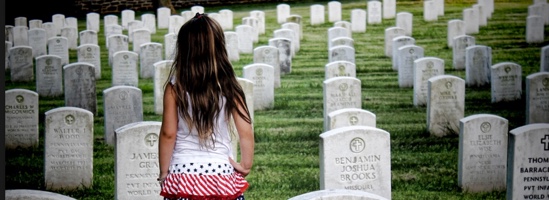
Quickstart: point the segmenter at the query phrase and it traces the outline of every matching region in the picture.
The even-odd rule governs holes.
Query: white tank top
[[[229,121],[225,114],[225,104],[226,100],[225,97],[221,97],[222,106],[218,117],[214,125],[214,133],[213,137],[215,142],[210,139],[206,141],[210,144],[206,146],[200,146],[198,135],[196,129],[189,130],[187,124],[183,119],[179,113],[178,115],[178,126],[176,140],[173,155],[171,160],[171,164],[194,162],[225,162],[229,163],[228,158],[233,157],[230,133],[229,128]],[[172,86],[175,82],[175,79],[171,79]],[[189,98],[188,94],[186,98]]]

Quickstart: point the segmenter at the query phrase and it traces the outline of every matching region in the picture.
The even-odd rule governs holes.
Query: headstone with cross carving
[[[376,115],[373,113],[367,110],[355,108],[343,108],[330,112],[327,117],[328,123],[328,130],[330,130],[342,127],[351,126],[363,126],[376,127]]]
[[[34,71],[33,67],[34,63],[33,56],[32,47],[28,46],[15,46],[10,48],[9,53],[10,78],[12,82],[28,82],[34,80]]]
[[[94,114],[88,110],[80,108],[67,106],[49,110],[45,114],[44,173],[45,188],[49,190],[73,190],[91,187],[93,178],[93,168]]]
[[[80,62],[85,62],[93,65],[94,67],[96,80],[102,79],[101,78],[101,55],[100,46],[95,44],[84,44],[77,47],[77,61]]]
[[[40,96],[55,97],[63,95],[63,72],[61,62],[61,57],[54,55],[44,55],[36,58],[36,91]]]
[[[327,80],[334,77],[340,77],[344,76],[351,77],[356,77],[356,66],[355,64],[348,61],[335,61],[329,63],[325,65],[325,80]]]
[[[362,191],[346,189],[326,189],[324,190],[318,190],[310,192],[289,198],[288,200],[334,200],[343,199],[364,200],[388,200],[388,199],[372,193]]]
[[[324,114],[323,118],[324,122],[324,130],[328,130],[329,128],[328,114],[334,111],[345,108],[355,108],[362,109],[362,98],[361,81],[354,77],[341,77],[336,77],[328,79],[323,82],[323,94]]]
[[[21,147],[25,148],[38,146],[38,138],[39,106],[38,102],[39,98],[38,93],[25,89],[11,89],[5,91],[5,147],[9,149],[14,148]]]
[[[507,157],[508,137],[508,120],[499,116],[488,114],[476,114],[464,118],[460,120],[459,148],[458,167],[458,185],[464,190],[470,192],[482,192],[501,191],[505,190],[506,186]]]
[[[151,121],[145,121],[130,123],[115,130],[116,139],[115,148],[115,199],[164,199],[159,195],[161,187],[157,179],[159,174],[158,153],[159,134],[162,122]]]
[[[423,47],[411,44],[413,45],[405,45],[398,48],[397,54],[393,55],[397,59],[398,75],[398,79],[399,87],[404,88],[409,88],[413,87],[414,83],[414,60],[424,57],[424,51]]]
[[[507,199],[548,199],[547,184],[549,181],[549,123],[538,123],[525,125],[514,129],[509,132],[509,142],[507,176]]]
[[[91,64],[83,62],[76,62],[63,66],[64,86],[65,92],[64,96],[65,102],[65,106],[69,106],[81,108],[88,110],[94,114],[97,114],[97,99],[96,90],[95,67]]]
[[[490,67],[491,71],[491,89],[492,103],[503,101],[513,101],[521,99],[522,93],[522,67],[516,63],[510,62],[502,62],[494,65]]]
[[[143,109],[142,92],[139,88],[132,86],[114,86],[104,90],[103,93],[104,123],[105,121],[104,130],[104,135],[105,143],[111,145],[115,145],[115,130],[127,124],[143,121]]]
[[[453,38],[453,46],[452,50],[453,68],[455,69],[459,69],[461,70],[466,68],[466,58],[466,48],[475,45],[476,41],[475,37],[467,35],[460,35]]]
[[[526,124],[541,123],[549,123],[549,72],[539,72],[528,75],[526,78]]]
[[[471,87],[472,86],[476,86],[478,87],[490,84],[491,74],[490,68],[492,64],[492,51],[491,47],[486,46],[482,45],[474,45],[466,48],[465,52],[465,62],[466,76],[465,78],[467,86]]]
[[[430,134],[439,137],[450,135],[454,135],[459,133],[459,120],[463,118],[465,105],[465,82],[462,78],[452,75],[439,75],[428,79],[427,110],[427,129]]]
[[[253,82],[253,86],[254,110],[263,110],[270,109],[274,107],[274,69],[271,65],[258,63],[250,64],[243,67],[243,78],[247,79]]]
[[[390,141],[390,135],[387,131],[373,127],[363,126],[348,126],[330,130],[320,134],[320,189],[345,189],[366,191],[386,198],[391,200],[391,164]]]
[[[113,57],[112,66],[112,86],[124,85],[137,87],[139,79],[138,66],[138,54],[134,52],[128,51],[119,51],[114,53]]]
[[[414,106],[422,106],[426,105],[427,97],[427,80],[438,75],[442,75],[445,73],[444,69],[445,65],[443,59],[435,57],[425,57],[414,60],[413,71],[413,92],[414,90],[413,98],[413,102]]]

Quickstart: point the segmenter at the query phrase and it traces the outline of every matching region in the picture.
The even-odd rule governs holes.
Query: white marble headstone
[[[19,147],[26,148],[38,146],[39,138],[38,126],[39,124],[39,96],[36,92],[26,89],[10,89],[5,91],[5,144],[5,148],[12,149]]]
[[[366,10],[362,9],[352,9],[351,12],[351,21],[350,19],[351,24],[351,28],[352,32],[357,33],[362,33],[366,32],[366,13],[367,15]]]
[[[547,192],[548,174],[549,142],[549,123],[538,123],[525,125],[511,130],[509,136],[509,143],[507,169],[507,192],[506,196],[510,199],[546,199],[549,195]]]
[[[100,14],[95,12],[91,12],[86,14],[86,30],[91,30],[96,32],[97,34],[100,30]]]
[[[372,193],[357,190],[345,189],[326,189],[324,190],[319,190],[310,192],[296,196],[292,197],[287,200],[336,200],[343,199],[364,200],[386,200],[388,199]]]
[[[272,38],[267,42],[269,42],[269,46],[273,46],[277,48],[279,53],[279,59],[280,71],[281,75],[283,75],[291,73],[292,65],[291,43],[291,39],[281,38]]]
[[[413,14],[409,12],[398,12],[396,16],[396,26],[404,29],[405,31],[406,36],[412,36],[413,28]]]
[[[508,141],[508,120],[499,116],[490,114],[476,114],[464,118],[460,120],[459,146],[458,165],[458,185],[464,190],[472,193],[481,192],[504,191],[506,187],[507,157]]]
[[[121,85],[132,86],[137,87],[139,82],[138,59],[138,54],[134,52],[128,51],[119,51],[114,53],[112,63],[112,86],[117,86]]]
[[[331,1],[327,3],[328,7],[328,21],[330,22],[334,22],[341,21],[342,19],[342,7],[340,2],[338,1]]]
[[[126,9],[121,11],[121,25],[125,31],[126,29],[127,31],[129,22],[134,21],[135,19],[135,11],[134,11],[130,9]]]
[[[479,32],[478,13],[472,8],[467,8],[462,11],[464,24],[465,24],[465,33],[468,34],[475,34]]]
[[[283,38],[287,39],[291,41],[291,46],[290,50],[292,57],[295,56],[298,51],[299,48],[299,44],[297,40],[299,40],[299,38],[296,38],[295,30],[282,28],[283,29],[278,29],[273,32],[274,38]]]
[[[492,65],[492,52],[491,47],[486,46],[482,45],[474,45],[466,48],[466,54],[465,58],[466,64],[466,78],[465,78],[467,86],[482,86],[490,83],[491,76],[490,73],[491,72],[490,68]]]
[[[161,115],[163,112],[163,103],[164,91],[166,82],[169,78],[170,71],[173,63],[173,60],[165,60],[154,63],[154,68],[155,72],[154,77],[154,110],[157,115]]]
[[[116,52],[123,51],[128,51],[129,49],[129,45],[128,36],[120,34],[113,34],[109,36],[108,40],[107,40],[110,47],[108,49],[109,66],[110,66],[114,65],[112,63],[113,57]]]
[[[79,33],[80,45],[88,44],[92,44],[96,45],[100,44],[98,42],[98,35],[96,31],[90,30],[84,30]]]
[[[325,80],[327,80],[334,77],[340,77],[344,76],[351,77],[356,77],[356,66],[355,64],[348,61],[333,61],[335,62],[330,62],[324,66],[325,72]]]
[[[453,68],[455,69],[462,70],[466,68],[466,48],[467,48],[476,44],[476,40],[475,37],[467,35],[461,35],[453,38],[453,46],[452,50]]]
[[[93,178],[93,157],[94,135],[94,114],[88,110],[76,107],[65,106],[56,108],[49,110],[45,113],[44,172],[44,177],[45,185],[47,190],[72,190],[88,188],[92,186]]]
[[[115,138],[115,130],[127,124],[143,121],[143,97],[142,90],[136,87],[130,86],[113,86],[103,90],[104,132],[104,138],[106,144],[114,146],[117,142]]]
[[[547,45],[541,48],[540,61],[540,72],[549,72],[549,45]]]
[[[339,109],[348,108],[355,108],[362,109],[362,100],[361,81],[354,77],[348,77],[342,76],[328,79],[323,81],[323,103],[324,107],[323,110],[324,114],[323,118],[324,122],[324,130],[328,130],[328,124],[327,117],[329,113]]]
[[[143,29],[138,29],[133,31],[133,39],[134,39],[132,44],[133,48],[133,51],[139,54],[140,52],[141,45],[146,43],[150,43],[151,41],[151,33],[148,29],[142,28]]]
[[[427,0],[422,2],[424,3],[423,7],[423,15],[424,21],[428,22],[437,21],[438,19],[438,10],[435,0]]]
[[[34,20],[30,20],[28,21],[29,25],[29,30],[31,29],[38,28],[42,28],[42,22],[43,24],[42,20],[36,19],[32,19]]]
[[[12,82],[26,82],[34,80],[34,61],[32,53],[32,47],[28,46],[16,46],[9,49],[9,58],[10,74],[10,78]]]
[[[63,37],[53,37],[48,39],[48,44],[47,42],[48,50],[48,55],[56,55],[62,58],[61,62],[62,61],[61,65],[65,65],[69,63],[69,55],[68,42],[67,38]]]
[[[65,106],[76,107],[88,110],[95,115],[97,112],[97,100],[96,89],[95,68],[93,65],[85,62],[76,62],[63,66],[64,86],[65,92],[64,96],[65,102]]]
[[[56,36],[61,34],[61,30],[64,26],[65,22],[65,15],[63,14],[58,14],[60,13],[52,15],[52,22],[55,26],[55,30]]]
[[[387,131],[373,127],[363,126],[351,126],[333,129],[320,134],[320,189],[349,189],[370,192],[391,200],[391,164],[390,135]]]
[[[393,39],[399,36],[405,36],[405,31],[403,28],[397,27],[390,27],[385,29],[385,41],[384,39],[385,47],[385,56],[390,57],[392,58],[393,54],[393,49],[392,47],[393,43]]]
[[[13,28],[13,46],[29,46],[28,31],[29,31],[27,26],[16,26],[14,27]]]
[[[513,101],[521,99],[522,93],[522,67],[516,63],[512,62],[500,62],[490,67],[491,71],[491,89],[492,103],[503,101]]]
[[[327,117],[328,127],[327,131],[338,128],[350,126],[363,126],[376,127],[376,115],[373,113],[367,110],[355,108],[343,108],[330,112]]]
[[[351,47],[342,45],[338,45],[340,46],[335,46],[329,49],[328,56],[328,62],[341,61],[347,61],[353,63],[355,63],[355,49]]]
[[[237,33],[238,37],[239,52],[242,54],[252,54],[253,52],[253,34],[252,36],[253,31],[253,27],[248,25],[237,25],[235,28],[235,32]]]
[[[156,17],[154,14],[148,13],[146,14],[142,14],[141,16],[141,20],[143,23],[144,28],[146,28],[152,33],[150,34],[155,34],[156,32],[157,27],[156,20],[157,22]]]
[[[243,67],[243,78],[247,79],[253,82],[254,104],[254,110],[265,110],[274,108],[274,69],[271,65],[263,64],[250,64]]]
[[[464,117],[465,101],[465,82],[462,78],[452,75],[439,75],[428,79],[427,110],[427,129],[430,134],[438,137],[442,137],[448,135],[455,135],[459,133],[459,120]]]
[[[396,55],[398,64],[397,63],[398,71],[398,82],[400,88],[409,88],[413,87],[414,83],[414,60],[424,57],[424,48],[416,45],[405,45],[400,47],[399,47]]]
[[[317,4],[315,4],[310,6],[310,19],[311,25],[319,25],[324,23],[325,21],[325,8],[323,5]]]
[[[171,15],[171,11],[170,8],[166,7],[161,7],[157,9],[157,21],[158,29],[168,29],[169,25],[169,16]]]
[[[287,18],[290,16],[290,6],[287,4],[278,4],[277,7],[277,22],[280,24],[285,23]]]
[[[381,24],[383,16],[382,15],[382,3],[378,0],[374,0],[372,1],[368,1],[367,4],[367,20],[368,24]]]
[[[526,30],[526,42],[529,43],[542,43],[544,40],[544,20],[542,16],[538,16],[534,15],[536,16],[531,16],[527,17]]]
[[[425,57],[414,60],[413,71],[413,92],[414,90],[413,98],[413,102],[414,106],[422,106],[426,105],[427,101],[427,92],[428,86],[427,79],[440,75],[444,75],[445,71],[444,72],[445,65],[443,59],[435,57]]]
[[[396,0],[383,0],[382,4],[383,8],[383,18],[386,19],[391,19],[395,18],[396,14]]]
[[[61,29],[61,37],[63,37],[67,38],[68,46],[69,49],[72,50],[76,50],[78,46],[78,34],[77,29],[73,27],[68,27],[66,26]]]
[[[57,193],[47,191],[28,189],[9,189],[5,191],[5,196],[6,200],[17,200],[24,199],[43,200],[75,200],[77,199],[68,196]]]
[[[449,20],[447,24],[447,45],[449,48],[453,48],[453,42],[454,38],[458,36],[465,35],[465,25],[463,20],[455,19],[451,20]]]
[[[159,173],[158,153],[159,135],[161,122],[151,121],[144,121],[131,123],[116,129],[115,162],[115,199],[143,199],[160,200],[164,199],[159,194],[162,188],[157,180]]]
[[[528,75],[526,78],[526,109],[525,114],[526,120],[525,124],[542,123],[549,123],[549,72],[538,72]]]
[[[92,44],[83,44],[85,45],[80,45],[77,49],[77,62],[85,62],[93,65],[95,70],[95,79],[97,80],[101,79],[101,53],[100,48],[98,45]]]
[[[182,25],[186,22],[182,16],[178,15],[170,15],[169,20],[169,21],[168,33],[173,33],[178,34],[180,29]]]
[[[63,73],[61,57],[54,55],[44,55],[36,58],[36,92],[41,96],[52,97],[56,97],[64,95],[63,84]]]
[[[254,49],[253,58],[253,63],[258,63],[267,64],[273,67],[274,73],[274,88],[279,88],[281,85],[281,71],[279,59],[279,51],[277,47],[271,46],[261,46]]]
[[[224,31],[225,30],[232,30],[233,28],[233,13],[231,10],[227,9],[222,9],[217,12],[220,14],[222,21],[221,25]]]
[[[225,43],[228,57],[230,61],[239,61],[240,57],[239,49],[238,46],[239,42],[237,33],[233,31],[225,31],[224,33],[225,39]]]
[[[392,41],[392,68],[394,71],[398,71],[398,49],[403,46],[407,45],[411,45],[415,44],[415,39],[411,37],[407,36],[396,36],[398,37],[394,37]]]
[[[154,63],[158,62],[162,60],[163,60],[162,53],[162,44],[153,42],[148,42],[150,43],[145,43],[140,46],[139,56],[140,70],[140,78],[144,79],[148,79],[153,78],[154,74]]]
[[[45,29],[39,28],[33,28],[35,29],[30,29],[28,32],[28,40],[29,46],[33,47],[32,48],[33,56],[35,58],[39,56],[46,55],[47,53],[47,35]]]

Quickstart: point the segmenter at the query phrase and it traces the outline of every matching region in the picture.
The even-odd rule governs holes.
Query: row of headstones
[[[549,153],[549,123],[540,123],[525,125],[512,130],[508,133],[508,124],[507,120],[498,116],[487,114],[476,114],[468,117],[459,119],[459,130],[460,141],[458,161],[458,185],[468,192],[489,192],[499,190],[507,190],[508,199],[512,199],[532,197],[542,199],[546,197],[547,180],[543,177],[549,169],[547,166]],[[320,189],[348,189],[365,191],[390,199],[391,195],[390,134],[384,130],[373,127],[361,125],[355,125],[332,129],[321,134],[320,157]]]
[[[546,0],[534,0],[533,4],[528,7],[528,13],[526,21],[526,43],[541,43],[545,40],[544,29],[545,25],[549,25],[549,5]]]

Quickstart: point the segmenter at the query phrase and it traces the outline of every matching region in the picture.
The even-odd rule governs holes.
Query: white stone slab
[[[61,62],[62,61],[61,65],[65,65],[69,63],[69,55],[68,42],[67,38],[63,37],[53,37],[48,39],[48,44],[47,42],[48,50],[48,55],[56,55],[62,58]]]
[[[228,54],[229,61],[239,61],[240,57],[240,55],[238,45],[239,44],[238,35],[236,32],[232,31],[224,31],[225,41],[225,47],[227,51],[227,56]]]
[[[28,27],[26,26],[16,26],[14,27],[13,28],[13,46],[29,46],[28,31]]]
[[[112,86],[118,86],[122,85],[138,87],[139,77],[138,65],[138,61],[139,57],[137,53],[129,51],[119,51],[114,53],[113,57],[112,66]]]
[[[232,30],[233,28],[233,13],[231,10],[227,9],[222,9],[217,12],[220,14],[222,21],[221,25],[224,31],[225,30]]]
[[[58,14],[60,13],[52,15],[52,23],[54,24],[55,28],[55,30],[56,36],[61,34],[61,30],[64,26],[65,22],[65,15],[63,14]]]
[[[527,17],[526,30],[526,42],[529,43],[542,43],[544,40],[544,20],[542,16],[533,15],[535,16],[531,16]]]
[[[78,33],[77,29],[73,27],[68,27],[66,26],[61,29],[61,37],[63,37],[67,38],[68,46],[69,49],[72,50],[76,50],[78,46]]]
[[[62,61],[61,57],[54,55],[44,55],[36,58],[36,91],[40,96],[51,97],[58,97],[64,95],[63,88],[63,76]]]
[[[454,37],[453,42],[453,46],[452,50],[453,54],[452,58],[453,60],[453,68],[455,69],[462,70],[466,68],[466,48],[476,45],[476,41],[475,37],[467,35],[461,35],[459,36]]]
[[[465,33],[468,34],[475,34],[479,32],[478,15],[478,13],[472,8],[467,8],[462,11],[464,24],[465,24]]]
[[[390,140],[390,135],[387,131],[373,127],[363,126],[350,126],[334,129],[320,134],[320,189],[349,189],[369,192],[391,200],[391,163]]]
[[[350,22],[346,21],[339,21],[334,23],[334,27],[341,27],[347,29],[348,33],[348,37],[352,38],[352,24]]]
[[[317,4],[315,4],[310,6],[310,21],[311,25],[319,25],[325,23],[325,8],[323,5]]]
[[[157,9],[157,21],[158,29],[168,29],[169,25],[169,17],[171,14],[171,10],[167,7],[161,7]]]
[[[492,103],[503,101],[513,101],[521,99],[522,93],[522,67],[516,63],[512,62],[500,62],[490,67],[491,71],[491,89]]]
[[[427,129],[430,134],[434,136],[441,137],[448,135],[455,135],[459,133],[459,120],[464,117],[465,99],[465,81],[459,77],[452,75],[440,75],[428,79],[427,111]]]
[[[126,29],[127,31],[129,22],[134,21],[135,19],[135,11],[130,9],[126,9],[121,11],[121,25],[125,31]]]
[[[466,48],[466,78],[465,78],[467,86],[471,87],[472,86],[481,86],[485,85],[490,84],[491,76],[490,72],[491,72],[490,68],[492,65],[492,52],[491,47],[486,46],[482,45],[474,45]]]
[[[250,64],[243,67],[243,78],[247,79],[253,82],[254,104],[254,110],[265,110],[274,108],[274,69],[271,65],[263,64]]]
[[[34,60],[32,54],[32,47],[28,46],[16,46],[9,49],[9,58],[10,74],[10,78],[11,82],[26,82],[34,80]]]
[[[367,110],[355,108],[343,108],[330,112],[327,117],[328,123],[328,129],[327,131],[338,128],[350,126],[363,126],[376,127],[376,115],[373,113]]]
[[[353,63],[355,63],[355,49],[351,47],[347,46],[339,45],[341,46],[335,46],[329,49],[328,56],[328,62],[341,61],[347,61]]]
[[[547,192],[548,174],[549,142],[549,123],[538,123],[525,125],[511,130],[509,136],[509,143],[507,169],[507,192],[506,196],[510,199],[546,199],[548,196]]]
[[[356,77],[356,65],[353,63],[346,61],[335,61],[329,63],[325,65],[324,69],[325,73],[325,80],[327,80],[334,77],[344,77],[342,76],[351,77]]]
[[[74,190],[87,188],[92,186],[93,178],[93,161],[94,123],[94,114],[85,109],[67,106],[65,107],[60,107],[49,110],[45,113],[44,172],[44,184],[47,190]]]
[[[345,189],[327,189],[323,190],[319,190],[307,193],[292,197],[288,200],[336,200],[343,199],[364,200],[387,200],[387,199],[378,195],[367,192],[357,190]]]
[[[139,56],[140,70],[140,78],[145,79],[149,79],[153,78],[154,74],[154,63],[158,62],[162,60],[163,60],[162,53],[162,44],[153,42],[148,42],[150,43],[145,43],[140,46]]]
[[[63,66],[64,84],[65,93],[64,97],[65,101],[65,106],[76,107],[88,110],[94,114],[97,114],[97,100],[96,89],[95,68],[93,65],[85,62],[76,62]]]
[[[427,1],[423,1],[423,17],[424,21],[428,22],[437,21],[438,19],[438,9],[436,4],[434,0],[425,0]]]
[[[367,20],[368,24],[381,24],[383,16],[382,15],[382,3],[378,0],[374,0],[372,1],[368,1],[367,4]]]
[[[277,48],[279,53],[279,60],[280,70],[281,76],[287,74],[291,73],[292,65],[291,43],[291,39],[281,38],[273,38],[269,39],[269,45]]]
[[[100,29],[100,14],[95,12],[91,12],[86,14],[86,30],[91,30],[97,32],[95,33],[99,33]]]
[[[96,31],[90,30],[84,30],[79,33],[80,45],[88,44],[92,44],[96,45],[100,44],[98,42],[98,35]]]
[[[393,43],[393,39],[399,36],[405,36],[405,31],[403,28],[397,27],[390,27],[385,29],[385,37],[384,41],[385,45],[385,56],[392,58],[393,54],[393,49],[392,47]]]
[[[108,50],[109,66],[110,66],[114,65],[112,63],[113,57],[116,52],[123,51],[128,51],[129,49],[129,41],[128,36],[120,34],[111,34],[107,40],[110,47]]]
[[[327,3],[328,7],[328,21],[330,22],[334,22],[341,21],[342,19],[342,7],[340,2],[338,1],[331,1]]]
[[[147,28],[151,33],[152,34],[156,34],[157,25],[156,22],[156,17],[155,15],[150,13],[146,13],[141,15],[141,20],[143,23],[144,28]]]
[[[382,4],[383,8],[383,18],[386,19],[391,19],[395,18],[396,14],[396,0],[383,0]]]
[[[459,146],[458,167],[458,184],[463,190],[471,193],[499,191],[504,191],[506,187],[507,155],[508,143],[508,120],[499,116],[490,114],[476,114],[464,118],[460,120]]]
[[[444,60],[436,57],[424,57],[414,60],[413,71],[413,92],[414,90],[413,98],[413,102],[414,106],[425,106],[427,103],[427,99],[428,91],[427,93],[428,86],[427,79],[440,75],[444,75],[444,70],[445,66],[444,64]]]
[[[412,36],[413,28],[413,14],[409,12],[398,12],[396,16],[396,26],[404,29],[405,31],[406,36]]]
[[[169,22],[168,33],[173,33],[178,34],[181,27],[186,21],[185,20],[182,16],[178,15],[171,15],[169,18]]]
[[[277,8],[277,22],[280,24],[285,23],[287,18],[290,16],[290,9],[291,9],[289,5],[287,4],[278,4],[276,8]]]
[[[159,183],[156,179],[159,174],[158,152],[159,136],[161,122],[150,121],[132,123],[116,129],[115,162],[115,199],[145,199],[160,200],[164,198],[159,195],[161,188]]]
[[[355,108],[362,109],[362,100],[361,81],[354,77],[343,77],[336,77],[328,79],[323,81],[323,110],[324,130],[328,130],[328,122],[327,117],[329,113],[339,109],[348,108]]]
[[[138,29],[133,31],[133,44],[132,42],[133,51],[139,54],[140,52],[140,48],[142,44],[149,43],[151,42],[151,35],[152,35],[148,29],[144,29]]]
[[[540,61],[540,72],[549,72],[549,45],[547,45],[541,48]]]
[[[412,88],[414,84],[414,60],[424,57],[424,48],[416,45],[405,45],[398,48],[397,55],[396,55],[398,62],[398,82],[400,88]]]
[[[449,48],[453,48],[453,39],[458,36],[465,35],[465,25],[463,20],[455,19],[451,20],[449,20],[447,24],[447,45]]]
[[[117,142],[115,138],[115,130],[123,126],[131,123],[143,121],[143,95],[141,89],[131,86],[113,86],[103,90],[103,97],[104,127],[104,139],[106,144],[114,146]]]
[[[411,45],[415,44],[415,39],[411,37],[407,36],[396,36],[398,37],[394,37],[392,41],[392,68],[394,71],[398,71],[398,49],[403,46],[407,45]]]
[[[83,62],[88,63],[93,65],[95,70],[95,79],[97,80],[101,79],[101,53],[100,48],[98,45],[92,44],[83,44],[85,45],[80,45],[77,49],[77,62]]]
[[[367,14],[366,10],[362,9],[352,9],[351,12],[351,21],[350,19],[351,24],[351,28],[353,33],[362,33],[366,32],[366,20]]]
[[[260,63],[269,65],[273,67],[274,73],[274,88],[279,88],[281,85],[281,78],[280,80],[281,72],[279,60],[279,51],[277,47],[269,46],[261,46],[254,49],[253,58],[253,63]]]
[[[253,27],[248,25],[238,25],[235,27],[235,31],[238,35],[238,37],[239,53],[244,54],[252,54],[253,52]]]
[[[8,149],[14,149],[18,147],[27,148],[38,146],[39,138],[38,126],[39,124],[39,96],[36,92],[26,89],[10,89],[5,91],[5,146]]]
[[[33,19],[28,21],[29,25],[29,30],[36,28],[42,28],[43,21],[38,19]]]
[[[74,198],[60,194],[52,192],[46,191],[27,189],[9,189],[5,191],[5,196],[6,200],[20,200],[24,199],[43,200],[76,200]]]
[[[32,52],[34,58],[47,54],[47,37],[45,29],[39,28],[35,28],[28,31],[28,41],[29,45],[32,49],[33,54]]]
[[[165,85],[169,77],[171,67],[173,63],[173,60],[165,60],[155,63],[154,66],[155,71],[154,78],[154,110],[157,115],[161,115],[163,112],[163,101]]]
[[[549,72],[538,72],[528,75],[526,78],[526,109],[525,114],[526,120],[526,124],[541,123],[549,123]]]

